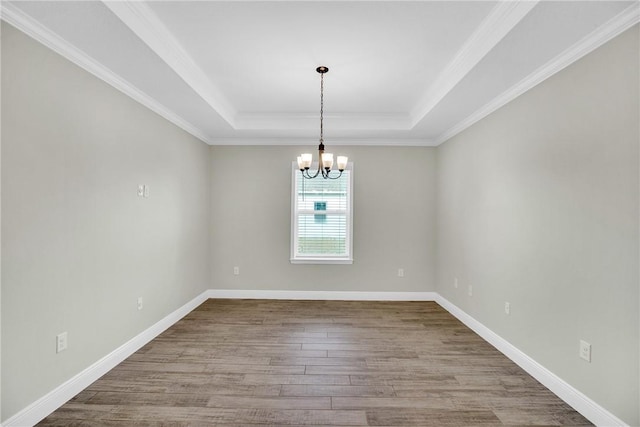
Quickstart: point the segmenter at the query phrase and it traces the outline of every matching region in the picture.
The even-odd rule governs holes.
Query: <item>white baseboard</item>
[[[2,427],[16,427],[33,426],[50,414],[88,386],[171,326],[202,303],[208,299],[208,292],[205,291],[130,340],[44,396],[31,404],[3,423]]]
[[[209,298],[230,299],[254,299],[307,300],[341,300],[364,301],[435,301],[438,293],[432,292],[370,292],[348,291],[306,291],[284,290],[241,290],[219,289],[209,289],[208,294]]]
[[[435,301],[450,313],[488,342],[568,404],[594,424],[598,426],[628,426],[624,422],[589,398],[517,348],[440,295],[438,294]]]
[[[370,292],[324,291],[254,290],[237,290],[211,289],[201,294],[69,380],[7,420],[1,427],[33,426],[70,399],[172,325],[209,298],[260,299],[384,301],[435,301],[454,316],[548,388],[559,397],[596,425],[601,426],[627,426],[624,422],[593,401],[472,317],[437,293],[433,292]]]

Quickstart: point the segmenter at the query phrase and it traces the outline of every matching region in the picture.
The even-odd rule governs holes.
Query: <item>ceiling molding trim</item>
[[[178,75],[215,111],[235,130],[235,110],[223,94],[212,82],[153,11],[144,2],[124,0],[125,1],[103,1],[104,5],[109,9],[128,27]]]
[[[1,19],[63,57],[116,89],[205,143],[210,144],[209,137],[198,128],[182,118],[153,98],[138,89],[133,85],[100,63],[95,60],[37,21],[10,2],[2,2],[0,9],[0,15]]]
[[[472,125],[552,76],[625,31],[640,22],[640,2],[634,2],[633,4],[547,63],[500,95],[442,134],[435,139],[435,145],[440,145]]]
[[[292,137],[278,138],[273,137],[269,138],[213,138],[209,144],[215,146],[302,146],[309,145],[314,147],[319,141],[315,138],[290,138]],[[399,138],[395,139],[361,138],[333,138],[323,141],[330,146],[385,146],[408,147],[432,147],[437,145],[434,141],[426,139],[415,139]]]
[[[426,117],[467,74],[531,11],[537,5],[538,1],[527,1],[519,0],[500,2],[496,5],[464,44],[448,65],[444,69],[431,85],[418,104],[411,113],[413,127]]]
[[[393,114],[375,113],[371,114],[361,113],[334,113],[330,114],[324,114],[325,128],[333,130],[411,130],[411,125],[409,116],[405,114]],[[307,113],[295,114],[290,113],[272,114],[251,114],[245,113],[236,115],[237,129],[246,130],[311,130],[319,128],[319,115]]]

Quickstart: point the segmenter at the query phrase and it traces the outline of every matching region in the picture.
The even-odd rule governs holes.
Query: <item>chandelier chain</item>
[[[323,143],[323,81],[324,73],[321,73],[321,97],[320,120],[320,143]]]

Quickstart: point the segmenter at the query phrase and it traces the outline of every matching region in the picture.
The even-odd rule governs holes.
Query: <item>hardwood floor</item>
[[[209,300],[38,424],[50,426],[134,425],[138,426],[273,425],[466,426],[509,425],[591,425],[587,420],[435,303],[429,302],[280,301],[267,300]]]

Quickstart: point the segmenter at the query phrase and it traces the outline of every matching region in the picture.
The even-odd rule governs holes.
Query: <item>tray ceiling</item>
[[[2,18],[209,144],[309,144],[317,140],[319,129],[319,76],[314,69],[321,64],[331,68],[325,79],[325,137],[327,144],[438,145],[638,22],[640,9],[638,1],[159,1],[40,1],[19,2],[3,1]]]

